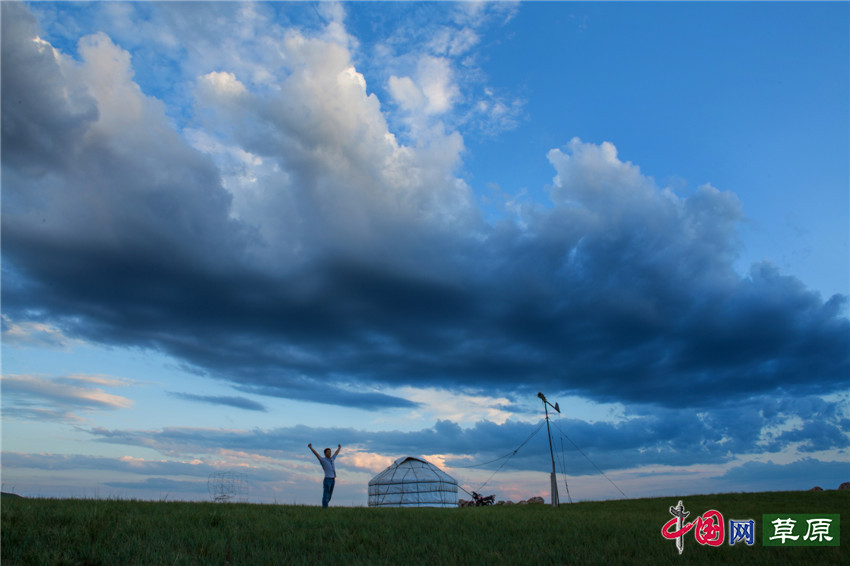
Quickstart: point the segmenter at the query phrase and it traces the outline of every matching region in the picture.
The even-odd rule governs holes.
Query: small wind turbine
[[[551,482],[551,503],[553,507],[559,507],[559,502],[555,468],[554,455],[552,445],[551,433],[549,425],[548,408],[550,406],[560,414],[560,410],[557,402],[553,405],[549,403],[543,393],[539,391],[538,396],[543,402],[546,417],[547,431],[549,439],[550,454],[552,463]]]

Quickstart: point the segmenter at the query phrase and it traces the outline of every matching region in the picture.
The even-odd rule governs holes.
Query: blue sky
[[[211,473],[244,472],[253,502],[319,503],[321,471],[306,445],[342,446],[336,504],[365,505],[367,481],[401,455],[425,456],[463,484],[515,500],[548,493],[549,460],[538,390],[562,406],[552,428],[561,479],[578,500],[738,491],[834,488],[850,476],[848,381],[850,366],[848,189],[850,145],[850,9],[847,3],[32,3],[2,3],[2,489],[25,495],[207,500]],[[509,453],[528,440],[513,458],[477,467]]]

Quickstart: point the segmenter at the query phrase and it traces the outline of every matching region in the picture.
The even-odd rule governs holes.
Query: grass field
[[[565,504],[556,509],[546,505],[445,509],[380,509],[340,507],[323,510],[318,507],[225,503],[149,502],[128,500],[3,498],[2,505],[2,565],[261,564],[405,565],[526,564],[719,564],[804,566],[850,564],[848,515],[850,492],[826,491],[710,495]],[[679,555],[674,542],[661,537],[661,528],[671,517],[668,509],[680,499],[691,513],[690,520],[710,509],[721,511],[728,525],[729,519],[756,519],[756,545],[699,546],[692,533],[686,536],[683,555]],[[762,545],[762,513],[841,513],[846,539],[840,547],[766,547]]]

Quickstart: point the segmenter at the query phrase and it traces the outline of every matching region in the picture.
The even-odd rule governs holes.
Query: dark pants
[[[327,509],[328,504],[331,499],[334,488],[335,482],[335,478],[325,477],[323,483],[323,490],[322,507]]]

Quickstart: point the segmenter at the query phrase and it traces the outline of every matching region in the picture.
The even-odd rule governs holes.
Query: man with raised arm
[[[324,457],[319,455],[310,443],[308,446],[319,461],[324,471],[322,507],[327,508],[333,492],[335,483],[335,469],[334,462],[341,449],[341,445],[339,445],[335,453],[331,454],[331,448],[324,448]]]

